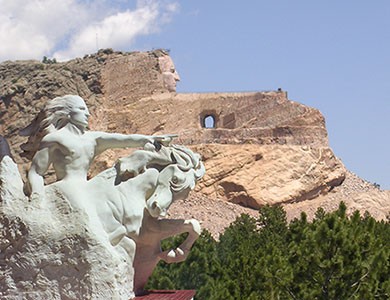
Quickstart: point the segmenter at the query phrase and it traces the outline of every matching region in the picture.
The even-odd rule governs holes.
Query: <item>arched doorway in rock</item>
[[[207,129],[214,129],[218,127],[219,125],[219,117],[215,109],[205,109],[200,113],[199,118],[201,127]]]
[[[202,124],[204,128],[215,128],[216,126],[216,121],[214,116],[212,115],[206,115],[203,120],[203,124]]]

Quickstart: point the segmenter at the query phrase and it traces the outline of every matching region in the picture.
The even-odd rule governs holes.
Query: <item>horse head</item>
[[[170,146],[172,163],[161,170],[158,176],[156,189],[152,195],[146,202],[147,209],[151,216],[156,218],[166,216],[167,211],[174,200],[185,199],[188,197],[190,191],[194,189],[196,182],[202,178],[205,173],[205,169],[199,155],[194,153],[189,149],[182,146],[173,145]]]

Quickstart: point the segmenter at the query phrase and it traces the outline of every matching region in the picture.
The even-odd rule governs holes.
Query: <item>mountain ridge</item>
[[[66,94],[77,94],[84,98],[91,112],[90,129],[126,133],[160,134],[176,132],[180,136],[175,142],[189,146],[203,156],[207,171],[205,178],[186,202],[178,202],[172,206],[170,214],[176,217],[198,217],[206,228],[216,236],[241,212],[256,214],[256,210],[263,205],[283,205],[290,219],[299,216],[300,211],[308,211],[309,216],[320,206],[328,210],[337,209],[339,200],[346,202],[350,210],[366,210],[379,220],[387,217],[390,207],[390,191],[383,191],[348,171],[329,146],[324,116],[319,111],[288,99],[287,92],[281,90],[262,92],[230,93],[176,93],[175,88],[178,77],[172,61],[167,52],[163,50],[124,53],[107,49],[63,63],[46,64],[36,61],[5,62],[0,64],[0,131],[9,141],[12,153],[19,166],[20,172],[24,175],[28,168],[28,160],[21,157],[20,145],[27,139],[18,135],[18,130],[27,126],[49,99]],[[109,151],[99,156],[90,171],[90,177],[112,165],[119,156],[127,155],[129,150]],[[53,172],[49,172],[45,182],[53,182]],[[206,118],[212,118],[212,127],[206,126]],[[226,214],[234,213],[228,218],[219,216],[224,210]]]

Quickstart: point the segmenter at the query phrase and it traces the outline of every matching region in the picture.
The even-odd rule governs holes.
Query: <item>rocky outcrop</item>
[[[374,185],[363,180],[354,174],[347,171],[345,179],[341,185],[335,187],[328,192],[311,199],[299,202],[283,203],[282,206],[286,211],[289,222],[295,218],[300,218],[301,212],[305,212],[309,221],[313,219],[318,208],[320,207],[328,212],[336,210],[342,200],[347,206],[349,215],[358,209],[362,215],[366,212],[378,220],[388,220],[390,208],[390,191],[386,190],[381,190]],[[209,197],[201,193],[197,193],[190,196],[187,201],[178,201],[173,204],[169,212],[170,216],[175,218],[182,217],[192,217],[201,220],[202,227],[208,229],[216,239],[220,233],[236,219],[236,217],[243,213],[251,215],[253,217],[258,217],[258,211],[247,207],[228,202],[222,198],[216,198],[211,201]]]
[[[197,191],[199,198],[233,203],[256,208],[262,205],[282,203],[292,211],[304,204],[316,206],[316,199],[326,199],[330,202],[344,186],[343,181],[348,173],[329,147],[324,117],[319,111],[290,100],[284,91],[276,91],[245,93],[232,93],[176,94],[172,85],[167,84],[167,70],[171,68],[167,52],[160,50],[145,52],[121,53],[109,49],[64,63],[46,64],[34,61],[3,62],[0,66],[0,133],[8,138],[14,158],[18,163],[22,174],[26,172],[28,161],[20,157],[20,144],[27,140],[17,135],[18,130],[28,124],[48,99],[65,94],[78,94],[85,99],[92,114],[90,124],[91,129],[116,132],[153,134],[170,133],[180,134],[177,143],[188,145],[204,156],[207,172],[206,178]],[[96,161],[91,170],[90,177],[112,165],[118,157],[126,155],[128,151],[106,151]],[[378,209],[387,205],[379,204],[390,200],[377,200],[373,197],[372,203],[378,203]],[[169,82],[179,79],[176,75],[172,75]],[[49,174],[47,181],[53,180],[53,176]]]
[[[22,61],[12,62],[8,61],[0,64],[0,133],[6,137],[11,147],[12,154],[19,166],[22,173],[26,172],[28,160],[22,159],[19,155],[21,151],[20,146],[27,139],[18,135],[19,130],[27,126],[43,107],[48,99],[67,94],[77,94],[82,96],[90,105],[91,111],[96,112],[96,108],[102,105],[101,69],[102,59],[98,59],[100,55],[99,56],[73,60],[67,63],[50,64],[46,64],[36,61]]]
[[[19,130],[27,126],[44,106],[48,99],[69,94],[80,95],[86,102],[92,116],[90,123],[90,128],[107,130],[106,111],[116,107],[120,109],[122,105],[135,101],[145,96],[149,96],[154,93],[169,92],[164,84],[158,58],[165,54],[159,50],[143,53],[127,53],[115,52],[109,48],[94,54],[61,63],[48,64],[36,61],[7,61],[0,64],[0,132],[10,143],[12,155],[20,167],[21,173],[25,173],[28,167],[28,160],[20,157],[21,150],[20,145],[27,139],[18,135]]]
[[[192,146],[195,150],[203,155],[207,170],[206,179],[198,191],[213,199],[219,198],[256,209],[263,205],[307,200],[327,192],[333,187],[341,184],[345,177],[345,169],[328,146],[327,135],[324,119],[319,111],[288,100],[284,91],[244,93],[182,94],[168,93],[152,95],[133,102],[105,110],[106,121],[110,130],[121,130],[127,133],[142,132],[148,134],[178,133],[178,143]],[[97,160],[100,166],[106,162],[113,163],[115,156],[113,150]],[[211,116],[215,122],[212,128],[207,128],[204,120]],[[96,174],[100,170],[96,168],[92,174]]]
[[[298,217],[301,211],[305,211],[307,214],[309,219],[313,218],[318,207],[322,207],[326,211],[332,211],[337,209],[340,202],[343,201],[347,206],[349,214],[357,210],[362,214],[367,212],[378,220],[386,220],[390,215],[390,190],[382,190],[373,184],[363,180],[356,175],[348,171],[346,173],[346,177],[342,185],[336,187],[328,193],[317,197],[309,201],[287,204],[284,206],[287,212],[288,218],[291,219]]]
[[[345,170],[341,163],[336,159],[329,148],[314,148],[306,146],[297,146],[291,145],[287,146],[271,145],[264,146],[252,145],[204,145],[195,147],[196,151],[203,152],[207,171],[205,178],[198,190],[211,198],[218,198],[225,199],[231,202],[249,207],[256,208],[268,204],[296,202],[312,199],[328,192],[335,186],[340,185],[344,179]]]
[[[23,193],[23,183],[20,176],[19,171],[16,165],[10,156],[6,156],[0,159],[0,204],[4,204],[11,205],[14,199],[24,199],[25,197]],[[9,179],[12,178],[12,180]]]
[[[86,213],[71,207],[70,203],[55,189],[47,190],[46,199],[39,202],[29,202],[22,192],[22,183],[15,164],[7,155],[0,162],[0,299],[128,299],[133,296],[131,292],[132,288],[133,272],[132,264],[125,254],[124,250],[107,244],[91,230]]]
[[[250,144],[307,145],[328,147],[327,134],[324,119],[319,111],[288,100],[285,92],[274,92],[240,93],[184,94],[167,93],[154,95],[150,97],[145,97],[136,102],[131,103],[123,102],[114,107],[108,108],[105,112],[109,128],[119,129],[136,132],[141,129],[149,133],[157,134],[165,132],[175,132],[179,134],[181,143],[193,145],[202,144]],[[214,126],[210,128],[205,127],[205,120],[208,116],[214,120]]]
[[[21,203],[13,201],[11,210],[2,208],[0,215],[0,298],[5,299],[128,299],[131,295],[131,262],[124,261],[123,257],[113,251],[108,251],[93,235],[86,231],[85,216],[67,207],[62,203],[53,205],[50,211],[35,207],[32,203],[25,202]],[[27,212],[20,215],[20,211]]]

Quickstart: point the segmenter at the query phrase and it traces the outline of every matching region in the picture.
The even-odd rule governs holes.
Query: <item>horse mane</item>
[[[171,189],[175,192],[178,192],[189,187],[192,189],[195,187],[195,182],[199,180],[204,176],[205,172],[205,168],[200,158],[201,158],[199,154],[196,154],[189,149],[183,146],[177,145],[171,145],[171,156],[175,157],[177,167],[184,172],[191,172],[192,170],[195,180],[189,176],[187,176],[184,182],[176,182],[172,179],[170,182]]]
[[[176,160],[179,168],[183,171],[187,171],[191,169],[195,170],[197,180],[201,178],[202,178],[205,173],[205,169],[203,164],[201,160],[201,156],[199,154],[195,153],[191,150],[190,149],[180,145],[175,145],[175,144],[170,146],[172,150],[172,153]]]

